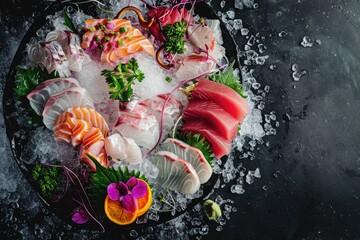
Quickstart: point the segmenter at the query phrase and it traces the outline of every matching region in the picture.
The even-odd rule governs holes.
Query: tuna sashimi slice
[[[30,92],[27,96],[30,102],[30,105],[38,115],[41,115],[47,100],[53,95],[63,91],[72,87],[78,87],[80,86],[77,80],[73,78],[56,78],[54,79],[50,79],[43,82],[38,85],[34,90]]]
[[[149,160],[159,169],[159,173],[157,177],[158,183],[160,184],[165,188],[180,192],[184,194],[193,194],[199,189],[200,185],[200,181],[198,176],[195,170],[191,164],[172,153],[167,151],[160,151]]]
[[[208,80],[202,78],[197,85],[192,93],[192,99],[197,99],[208,100],[212,101],[216,103],[241,123],[246,115],[249,113],[250,109],[247,101],[243,98],[235,91],[229,87],[223,84]]]
[[[183,117],[186,120],[190,120],[201,119],[207,123],[218,132],[223,137],[227,140],[232,140],[236,137],[239,123],[234,117],[217,104],[212,101],[204,100],[191,100],[184,112]]]
[[[201,120],[190,120],[192,121],[187,121],[184,125],[182,129],[183,132],[189,132],[192,134],[199,134],[207,140],[211,145],[211,149],[217,158],[221,158],[221,157],[230,153],[231,151],[231,141],[227,140],[224,138],[208,124]]]
[[[51,96],[47,101],[42,114],[43,116],[43,123],[47,128],[52,129],[55,121],[60,115],[68,109],[72,107],[81,107],[79,106],[94,108],[93,103],[85,88],[79,87],[73,87],[57,94]]]
[[[200,183],[202,184],[208,181],[210,178],[212,174],[212,169],[210,165],[207,161],[202,152],[198,149],[189,145],[188,144],[177,139],[172,138],[168,138],[162,143],[161,148],[169,152],[171,152],[188,162],[193,166],[200,179]]]

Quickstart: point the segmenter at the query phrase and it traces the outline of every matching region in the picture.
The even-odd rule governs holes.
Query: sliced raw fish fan
[[[93,103],[90,97],[85,89],[80,87],[73,87],[57,94],[51,96],[47,101],[42,114],[43,116],[43,123],[47,128],[52,129],[54,123],[59,116],[68,109],[72,107],[81,107],[79,106],[85,107],[94,108]]]
[[[86,58],[86,55],[83,49],[81,48],[80,43],[80,39],[78,35],[70,31],[66,31],[57,30],[50,32],[46,37],[46,42],[57,41],[61,46],[63,50],[66,55],[68,62],[68,66],[70,70],[78,72],[82,70],[82,66]]]
[[[168,138],[162,143],[161,148],[162,149],[166,151],[171,152],[178,156],[182,159],[190,163],[194,168],[199,177],[201,185],[202,184],[206,182],[210,179],[210,178],[212,174],[212,169],[210,165],[207,161],[203,154],[200,150],[185,143],[177,139],[172,138]]]
[[[85,135],[91,127],[91,125],[86,121],[78,119],[67,117],[65,121],[60,124],[57,124],[54,128],[54,137],[56,141],[64,141],[70,143],[75,147],[81,144]]]
[[[170,189],[185,194],[194,194],[198,190],[200,186],[200,182],[199,177],[191,164],[172,153],[167,151],[160,151],[151,157],[150,161],[159,169],[159,173],[157,177],[157,181],[162,187]]]
[[[213,127],[205,123],[204,121],[200,120],[190,120],[192,121],[187,121],[182,128],[183,133],[184,132],[191,132],[189,133],[194,134],[198,133],[203,137],[210,143],[211,147],[211,149],[217,158],[221,158],[221,157],[230,153],[231,151],[231,141],[227,140],[221,136],[218,132],[213,129]]]
[[[27,95],[27,97],[30,101],[30,105],[38,115],[41,115],[47,100],[53,95],[73,87],[78,87],[80,86],[77,80],[73,78],[57,78],[53,79],[47,80],[41,83],[31,92]]]
[[[68,109],[57,118],[54,124],[54,127],[65,122],[67,118],[72,118],[86,121],[87,122],[93,127],[99,128],[104,136],[105,137],[108,135],[109,129],[107,122],[101,114],[95,110],[89,107],[72,107]]]
[[[63,50],[61,46],[58,42],[54,41],[53,42],[39,43],[33,45],[28,48],[29,59],[33,62],[39,65],[42,69],[46,68],[49,74],[54,71],[58,72],[60,77],[65,77],[70,76],[69,63]]]
[[[185,110],[183,115],[183,119],[187,120],[200,119],[205,122],[209,124],[214,129],[223,137],[227,140],[232,140],[236,137],[239,123],[231,114],[227,112],[221,107],[217,104],[212,101],[206,100],[191,100]]]
[[[209,100],[214,102],[217,104],[230,114],[241,123],[246,115],[250,112],[249,106],[246,100],[243,98],[235,91],[229,87],[223,84],[205,79],[201,79],[198,83],[191,95],[192,99]]]

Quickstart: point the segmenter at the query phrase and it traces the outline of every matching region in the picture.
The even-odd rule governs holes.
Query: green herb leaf
[[[245,89],[241,84],[239,81],[239,80],[233,73],[233,68],[234,62],[232,62],[226,70],[222,72],[220,71],[212,74],[208,76],[208,79],[213,81],[221,83],[233,89],[234,90],[241,96],[245,99],[248,97],[245,94]]]
[[[186,25],[185,22],[181,21],[182,22],[176,22],[173,24],[169,24],[164,27],[163,32],[166,37],[164,44],[164,47],[165,51],[173,54],[177,54],[177,53],[181,54],[185,52],[185,41],[183,40],[186,29]]]
[[[65,23],[66,26],[73,32],[77,34],[78,32],[69,16],[68,15],[65,10],[65,7],[62,12]]]
[[[176,138],[200,150],[203,154],[206,159],[211,166],[213,167],[212,160],[213,158],[210,156],[212,155],[211,146],[200,134],[196,134],[192,135],[191,133],[187,132],[177,133]]]
[[[36,164],[32,171],[32,178],[37,184],[40,190],[42,195],[46,197],[51,197],[60,186],[62,182],[62,179],[60,175],[62,171],[62,168],[53,167],[49,166],[46,166],[42,164]]]
[[[137,79],[140,83],[144,78],[144,73],[140,70],[136,59],[131,58],[127,64],[120,63],[116,66],[114,70],[110,71],[111,70],[103,70],[101,74],[105,77],[110,89],[110,98],[115,100],[119,100],[123,102],[128,102],[133,94],[132,86]]]
[[[169,82],[170,84],[172,82],[172,78],[171,78],[167,76],[165,79],[165,81]]]

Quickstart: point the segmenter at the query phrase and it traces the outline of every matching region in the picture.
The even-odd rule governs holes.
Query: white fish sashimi
[[[187,32],[189,37],[190,42],[194,44],[195,46],[204,50],[208,49],[210,53],[214,50],[215,41],[216,41],[214,34],[214,32],[207,26],[199,24],[193,24],[187,28]]]
[[[138,146],[141,146],[145,148],[150,149],[155,145],[158,139],[159,135],[159,129],[158,124],[157,124],[145,131],[130,125],[125,124],[121,124],[116,127],[115,126],[115,131],[119,132],[122,136],[133,139]]]
[[[52,96],[48,99],[45,105],[44,110],[42,114],[43,118],[43,122],[46,127],[53,130],[53,125],[57,118],[64,112],[68,109],[72,107],[85,107],[94,108],[93,103],[88,93],[85,88],[79,87],[74,87],[69,89],[68,89]]]
[[[131,164],[138,164],[143,162],[143,160],[141,150],[138,145],[137,145],[133,139],[124,137],[124,141],[127,154],[127,158],[125,160]]]
[[[203,54],[201,55],[192,55],[185,58],[180,66],[177,70],[176,73],[176,77],[179,79],[183,80],[193,78],[205,73],[209,71],[214,68],[215,62],[210,58],[209,58]]]
[[[157,154],[153,155],[150,160],[154,165],[158,167],[159,171],[157,178],[158,182],[164,187],[184,194],[194,194],[200,187],[200,181],[198,176],[195,170],[191,164],[172,153],[167,151],[159,151]]]
[[[105,148],[106,154],[112,158],[113,159],[123,160],[128,162],[131,164],[137,164],[142,162],[142,155],[141,150],[134,140],[124,137],[117,133],[115,133],[105,139]]]
[[[68,31],[55,30],[55,31],[50,32],[46,37],[46,42],[50,42],[54,41],[58,42],[61,46],[68,60],[68,68],[73,71],[80,72],[82,68],[83,63],[89,58],[88,57],[83,49],[81,48],[80,43],[80,37],[76,34],[72,32]]]
[[[221,30],[220,21],[217,19],[206,19],[205,22],[208,27],[213,31],[216,41],[218,44],[223,45],[223,39]]]
[[[194,168],[199,177],[201,185],[202,184],[206,182],[210,179],[210,178],[212,174],[212,169],[210,165],[207,161],[203,154],[200,150],[185,143],[177,139],[169,138],[162,143],[161,148],[165,150],[173,153],[191,164]]]
[[[51,73],[55,71],[58,72],[60,77],[65,77],[70,76],[69,63],[63,50],[61,46],[58,42],[54,41],[53,42],[39,43],[33,45],[28,48],[29,59],[33,62],[39,65],[42,69],[46,68],[48,73]]]
[[[63,91],[72,87],[78,87],[80,86],[77,80],[73,78],[57,78],[53,79],[47,80],[41,83],[31,92],[27,95],[28,100],[29,98],[30,104],[31,106],[38,115],[41,115],[47,100],[53,95]]]

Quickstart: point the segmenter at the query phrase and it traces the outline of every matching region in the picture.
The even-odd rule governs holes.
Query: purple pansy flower
[[[107,188],[107,192],[110,199],[114,201],[119,200],[125,211],[130,212],[135,212],[137,208],[137,203],[136,199],[143,197],[146,194],[147,190],[147,186],[144,182],[140,181],[138,181],[135,177],[131,177],[126,183],[126,184],[122,182],[114,183],[109,184]]]
[[[87,212],[82,209],[78,209],[72,216],[72,221],[78,224],[82,224],[88,222],[88,221],[90,217]]]

